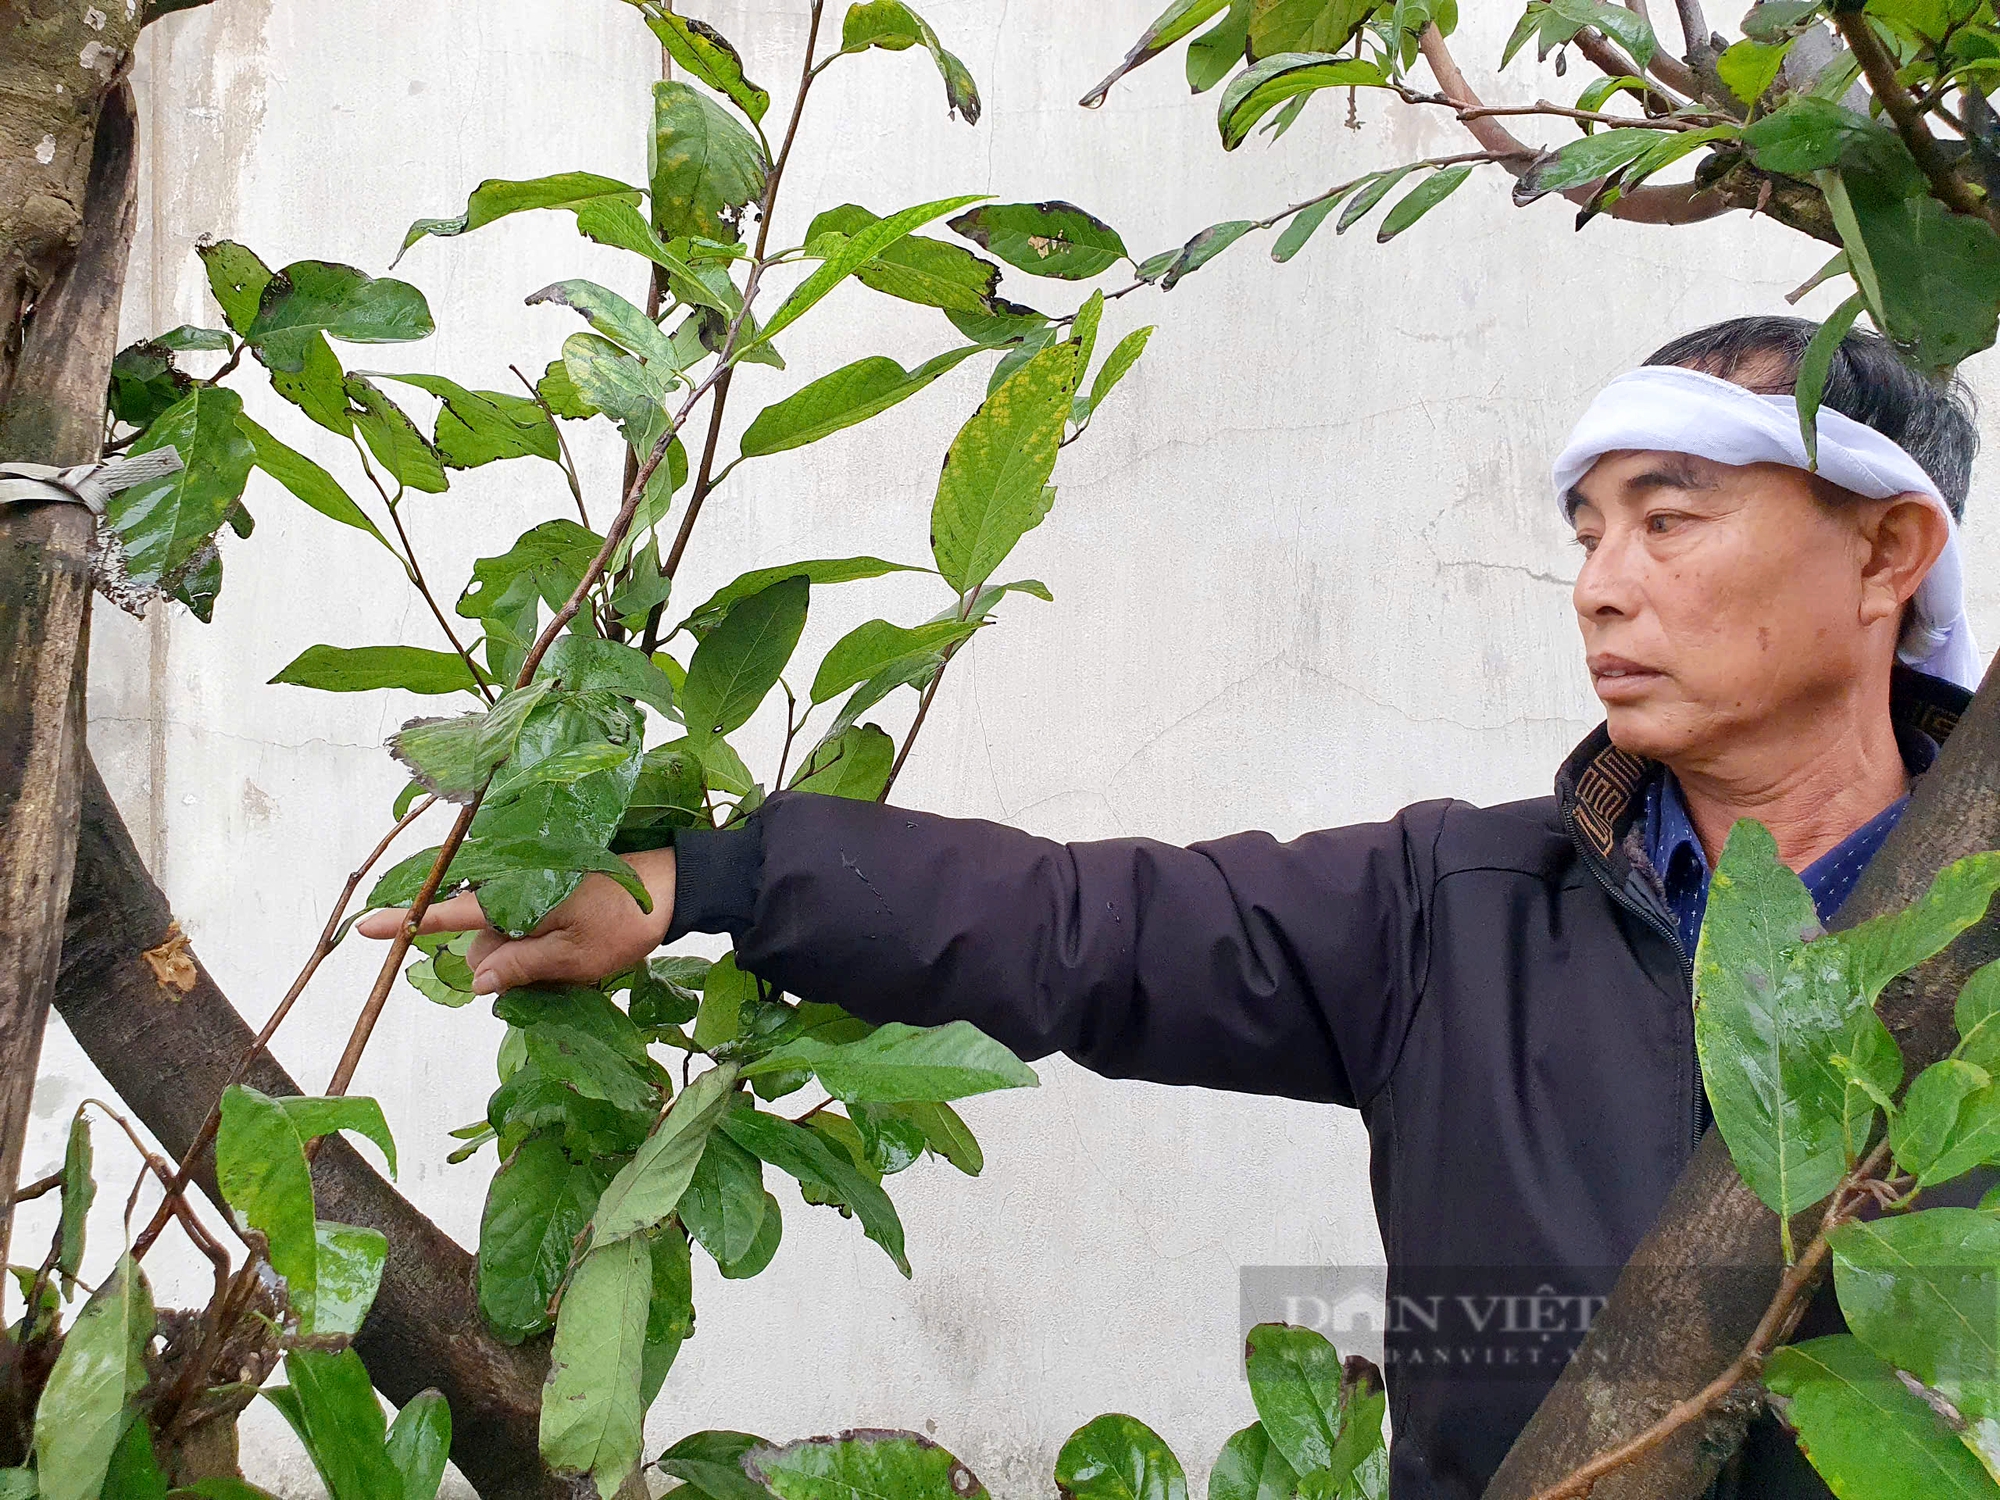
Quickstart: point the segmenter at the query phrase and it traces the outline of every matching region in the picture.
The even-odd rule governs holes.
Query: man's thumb
[[[568,978],[565,946],[556,934],[510,940],[500,944],[481,963],[475,972],[473,989],[475,994],[494,994],[525,985]]]

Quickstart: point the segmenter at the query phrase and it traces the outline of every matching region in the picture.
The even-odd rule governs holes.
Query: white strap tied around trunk
[[[67,468],[23,462],[0,462],[0,504],[56,502],[80,504],[100,518],[110,496],[180,470],[184,464],[173,446],[165,446],[137,456],[122,456]]]
[[[1822,404],[1816,415],[1818,462],[1816,468],[1806,454],[1796,403],[1792,395],[1762,395],[1717,377],[1675,366],[1647,366],[1617,377],[1600,392],[1574,428],[1552,471],[1556,496],[1567,520],[1570,492],[1602,455],[1617,451],[1656,451],[1688,454],[1735,467],[1766,461],[1816,473],[1834,484],[1871,500],[1911,494],[1926,499],[1945,517],[1948,541],[1915,594],[1913,618],[1897,654],[1911,667],[1971,690],[1979,685],[1983,665],[1966,615],[1964,567],[1958,524],[1936,483],[1906,450],[1872,428]]]

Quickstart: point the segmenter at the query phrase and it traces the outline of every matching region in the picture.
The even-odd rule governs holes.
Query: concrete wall
[[[1179,842],[1254,826],[1285,833],[1381,816],[1416,798],[1534,796],[1596,717],[1568,608],[1572,553],[1545,491],[1545,463],[1587,393],[1675,331],[1734,312],[1774,310],[1823,255],[1775,226],[1743,219],[1671,232],[1600,222],[1576,236],[1562,204],[1512,211],[1499,176],[1483,176],[1393,246],[1330,231],[1286,268],[1246,242],[1169,296],[1150,292],[1113,304],[1106,335],[1158,322],[1150,354],[1061,467],[1059,505],[1008,567],[1054,587],[1054,606],[1016,599],[954,669],[899,793],[913,804],[1071,838],[1143,833]],[[1358,1120],[1336,1109],[1095,1079],[1056,1059],[1039,1093],[971,1102],[990,1166],[976,1183],[929,1163],[896,1180],[917,1277],[907,1284],[852,1224],[786,1199],[786,1244],[772,1272],[747,1284],[698,1273],[699,1326],[652,1417],[657,1442],[712,1424],[786,1437],[869,1423],[933,1430],[1000,1494],[1042,1494],[1061,1438],[1096,1412],[1125,1409],[1156,1425],[1201,1477],[1222,1439],[1254,1415],[1238,1368],[1237,1271],[1243,1265],[1377,1260]],[[191,245],[204,232],[243,238],[272,263],[319,255],[381,270],[411,218],[455,212],[477,180],[586,167],[639,181],[656,48],[614,1],[219,0],[151,27],[138,61],[148,185],[125,317],[131,335],[215,319]],[[142,624],[100,611],[93,648],[93,745],[136,834],[205,960],[253,1020],[275,1003],[403,781],[379,746],[417,703],[262,685],[310,643],[438,642],[384,554],[255,480],[256,536],[226,545],[228,582],[211,627],[164,609]],[[921,53],[856,58],[827,73],[786,190],[779,244],[816,208],[857,200],[880,210],[956,191],[1074,199],[1116,224],[1141,255],[1228,217],[1258,216],[1371,166],[1462,148],[1445,123],[1365,98],[1358,132],[1322,97],[1282,142],[1220,152],[1210,99],[1189,100],[1172,58],[1141,71],[1094,114],[1073,105],[1150,19],[1156,0],[930,0],[925,13],[980,79],[988,109],[977,129],[944,121],[940,85]],[[703,523],[680,589],[691,604],[751,557],[766,563],[859,551],[922,560],[936,463],[983,387],[983,360],[861,430],[738,471]],[[442,328],[428,345],[343,350],[350,366],[435,370],[495,388],[554,354],[570,316],[521,299],[558,276],[590,275],[638,295],[634,264],[576,239],[566,216],[540,215],[417,248],[399,270],[427,291]],[[474,1237],[491,1160],[447,1168],[445,1130],[482,1114],[498,1026],[477,1007],[449,1014],[399,992],[356,1084],[383,1101],[402,1145],[404,1190],[461,1239]],[[553,468],[513,465],[462,476],[448,496],[411,498],[407,517],[432,574],[455,593],[473,557],[569,505]],[[868,352],[915,360],[948,342],[941,320],[849,286],[785,345],[792,372],[744,371],[731,430],[801,379]],[[334,957],[275,1050],[304,1082],[323,1082],[375,962],[358,941]],[[797,0],[715,0],[694,10],[735,38],[784,107],[806,7]],[[51,1030],[27,1175],[52,1167],[69,1110],[101,1085],[58,1026]],[[917,582],[824,591],[808,650],[869,615],[936,607]],[[1471,5],[1459,50],[1478,84],[1520,100],[1558,87],[1523,66],[1497,86],[1486,71],[1515,12]],[[265,392],[251,407],[358,486],[354,461]],[[282,1455],[288,1488],[310,1485],[289,1438],[269,1413],[252,1425],[257,1468]],[[599,432],[580,451],[600,518],[609,514],[619,455]],[[2000,557],[1982,482],[1968,539],[1978,564]],[[1975,565],[1979,627],[2000,637],[2000,584]],[[1063,288],[1009,274],[1011,295],[1063,307]],[[95,1263],[115,1241],[117,1187],[103,1194]],[[122,1184],[129,1162],[101,1131],[106,1179]],[[162,1295],[197,1298],[201,1280],[181,1265]]]

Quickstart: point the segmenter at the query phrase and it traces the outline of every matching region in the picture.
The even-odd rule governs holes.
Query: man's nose
[[[1635,561],[1627,540],[1615,531],[1608,531],[1585,556],[1573,587],[1573,605],[1581,621],[1600,621],[1629,616],[1636,611],[1637,583],[1633,566]]]

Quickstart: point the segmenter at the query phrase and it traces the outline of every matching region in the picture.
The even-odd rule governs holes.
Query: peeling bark
[[[1717,1131],[1711,1127],[1581,1345],[1485,1490],[1485,1500],[1522,1500],[1573,1471],[1589,1458],[1641,1431],[1724,1370],[1748,1342],[1778,1286],[1783,1267],[1777,1217],[1743,1184]],[[1904,906],[1924,892],[1939,869],[1957,858],[2000,846],[2000,677],[1992,672],[1915,791],[1909,809],[1832,924],[1838,930]],[[1904,1051],[1908,1077],[1947,1054],[1956,1042],[1953,1002],[1971,970],[2000,956],[2000,921],[1990,915],[1932,962],[1890,984],[1877,1008]],[[1749,1405],[1689,1425],[1646,1457],[1597,1483],[1595,1500],[1684,1500],[1699,1495],[1741,1442]],[[1801,1212],[1792,1225],[1796,1243],[1808,1243],[1818,1229],[1822,1205]]]
[[[188,989],[160,984],[143,957],[175,924],[169,902],[149,875],[93,764],[86,760],[82,820],[55,1003],[58,1012],[92,1061],[147,1128],[176,1156],[188,1148],[253,1034],[189,947],[180,951],[195,967]],[[388,1238],[389,1256],[377,1299],[355,1343],[378,1389],[398,1404],[429,1387],[446,1395],[453,1417],[452,1457],[485,1500],[568,1500],[578,1489],[545,1470],[538,1452],[540,1397],[549,1357],[546,1338],[508,1347],[488,1333],[475,1304],[472,1257],[399,1194],[342,1140],[328,1138],[312,1169],[318,1209],[324,1218],[378,1229]],[[274,1096],[300,1093],[294,1081],[266,1054],[253,1063],[244,1082]],[[220,1206],[211,1149],[195,1165],[195,1180]]]

